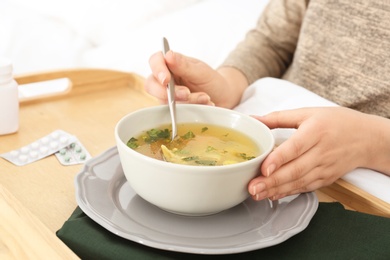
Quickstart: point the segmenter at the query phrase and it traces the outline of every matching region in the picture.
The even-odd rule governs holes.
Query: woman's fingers
[[[150,76],[146,78],[145,84],[144,87],[147,93],[148,93],[156,98],[161,102],[159,103],[166,103],[167,101],[167,94],[166,87],[164,86],[159,82],[157,80],[154,76],[155,75],[150,75]]]
[[[215,105],[212,101],[210,97],[210,96],[203,92],[194,92],[196,93],[191,93],[188,97],[187,103],[194,104],[210,105],[213,106]]]
[[[304,160],[308,158],[304,158],[299,163],[303,163],[302,168],[294,173],[294,169],[288,164],[282,167],[273,175],[269,177],[260,176],[252,180],[250,184],[252,189],[251,195],[256,200],[261,200],[266,198],[277,199],[290,195],[313,191],[319,188],[330,184],[337,180],[340,175],[336,173],[337,169],[318,166],[313,168],[304,166]]]
[[[208,83],[206,76],[210,74],[211,68],[201,61],[170,51],[163,56],[162,52],[158,52],[152,55],[149,60],[149,63],[152,70],[152,75],[148,77],[145,83],[145,90],[150,94],[158,99],[162,104],[167,103],[167,98],[166,87],[172,75],[171,71],[175,77],[175,96],[177,103],[203,104],[206,105],[214,105],[209,95],[202,90],[202,88],[209,89],[204,84]],[[191,91],[189,87],[193,88]]]
[[[165,85],[169,83],[171,76],[171,72],[175,78],[176,84],[181,85],[190,85],[194,87],[198,85],[201,85],[209,82],[210,78],[210,75],[214,77],[215,71],[202,61],[183,55],[179,53],[175,53],[171,50],[164,55],[163,56],[162,52],[158,52],[152,55],[149,60],[149,64],[152,70],[153,75],[161,85]]]
[[[290,110],[292,111],[275,112],[263,117],[255,117],[271,128],[298,128],[299,130],[293,134],[290,138],[272,151],[263,162],[261,169],[262,175],[269,176],[283,165],[299,157],[317,144],[321,135],[320,131],[312,132],[318,127],[309,123],[303,124],[306,114],[301,112],[303,110]]]
[[[307,136],[308,133],[302,129],[302,131],[298,131],[289,139],[276,148],[270,153],[264,161],[261,167],[261,171],[263,175],[267,176],[271,175],[282,166],[295,159],[301,156],[311,148],[317,144],[317,140],[314,136],[306,138],[301,138]],[[297,165],[294,172],[299,171],[299,166]]]
[[[287,194],[293,190],[307,190],[310,183],[320,178],[320,176],[315,173],[321,167],[317,167],[310,162],[315,161],[312,157],[317,157],[321,155],[315,150],[302,155],[289,163],[284,164],[268,177],[260,176],[251,181],[248,188],[252,196],[258,194],[256,198],[257,200],[280,194]],[[268,191],[265,194],[264,191]]]
[[[296,132],[287,140],[268,155],[261,167],[262,174],[251,181],[248,186],[249,193],[257,200],[266,198],[277,199],[287,195],[316,190],[321,187],[329,185],[348,172],[358,167],[364,166],[367,160],[367,150],[370,144],[362,135],[370,131],[370,127],[363,129],[370,123],[362,124],[363,117],[361,113],[345,108],[310,108],[285,111],[270,114],[263,117],[255,117],[271,128],[297,128]]]
[[[306,119],[309,114],[310,108],[306,108],[304,109],[297,109],[291,110],[277,111],[270,113],[264,116],[252,116],[254,117],[262,122],[272,129],[277,128],[298,128],[301,123],[302,122]]]
[[[321,148],[316,147],[322,136],[321,131],[315,129],[320,126],[309,121],[305,122],[307,116],[307,112],[311,112],[310,109],[301,110],[299,109],[280,112],[275,112],[262,117],[255,117],[271,128],[298,128],[298,130],[288,139],[270,153],[264,161],[261,167],[261,172],[265,177],[261,176],[252,180],[249,185],[248,189],[252,196],[257,200],[275,196],[283,196],[287,194],[291,194],[291,191],[306,191],[310,188],[312,183],[318,180],[319,176],[316,176],[314,169],[318,167],[316,164],[321,155]]]
[[[203,92],[199,92],[191,93],[189,89],[185,86],[175,85],[175,94],[176,102],[180,104],[193,104],[214,105],[210,98],[210,96]],[[154,76],[150,75],[146,80],[145,86],[145,90],[151,95],[157,98],[162,105],[167,103],[167,86],[162,86]]]
[[[165,59],[162,52],[157,52],[152,55],[149,60],[149,64],[151,68],[152,72],[152,74],[158,83],[163,86],[167,85],[170,80],[170,73],[165,61]]]

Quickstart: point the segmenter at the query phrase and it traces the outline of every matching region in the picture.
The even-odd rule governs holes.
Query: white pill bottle
[[[19,125],[19,106],[18,89],[18,85],[13,78],[13,69],[12,62],[5,58],[0,58],[0,135],[4,135],[14,133],[18,131]]]

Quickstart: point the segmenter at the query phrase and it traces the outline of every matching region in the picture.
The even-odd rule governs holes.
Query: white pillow
[[[29,72],[36,72],[46,70],[74,67],[81,62],[82,53],[92,47],[85,39],[81,37],[59,20],[53,20],[39,14],[23,7],[17,6],[10,2],[2,0],[0,4],[0,56],[6,57],[13,60],[14,74],[19,74]]]
[[[12,1],[22,7],[27,8],[31,11],[44,15],[49,18],[63,22],[81,36],[87,39],[94,45],[100,45],[102,40],[110,37],[113,31],[121,31],[125,33],[134,28],[158,17],[175,11],[202,1],[202,0],[130,0],[49,0],[14,0]]]
[[[146,76],[150,73],[148,62],[150,55],[162,49],[162,37],[167,37],[173,50],[202,60],[214,67],[218,66],[239,41],[243,39],[247,31],[255,26],[258,18],[268,1],[260,0],[248,0],[244,1],[238,0],[208,0],[160,17],[132,30],[118,30],[106,39],[102,40],[103,44],[98,47],[87,51],[83,58],[84,66],[106,67],[134,72]]]

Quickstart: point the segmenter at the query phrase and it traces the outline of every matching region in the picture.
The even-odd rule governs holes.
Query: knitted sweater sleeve
[[[286,71],[292,60],[296,48],[301,25],[306,8],[309,0],[271,0],[257,22],[257,26],[247,33],[244,40],[231,52],[220,67],[233,67],[239,70],[246,76],[249,83],[250,84],[260,78],[269,76],[272,77],[281,77]]]

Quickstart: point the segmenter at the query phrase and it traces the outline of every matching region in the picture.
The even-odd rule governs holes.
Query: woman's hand
[[[366,114],[350,109],[339,107],[325,108],[307,108],[275,112],[265,116],[256,118],[271,128],[296,128],[297,130],[291,137],[275,149],[264,161],[261,167],[262,175],[255,178],[249,184],[248,189],[254,200],[261,200],[265,198],[278,199],[289,195],[316,190],[321,187],[329,185],[350,171],[359,167],[368,168],[390,174],[390,120],[376,116]]]
[[[145,88],[147,92],[160,100],[160,103],[167,103],[167,97],[166,88],[171,76],[171,71],[174,76],[176,86],[176,101],[179,103],[188,103],[197,104],[214,105],[231,108],[239,102],[243,91],[247,85],[246,79],[238,70],[231,68],[223,68],[217,71],[212,68],[202,61],[169,51],[164,58],[162,52],[158,52],[151,56],[149,62],[152,72],[145,82]]]

